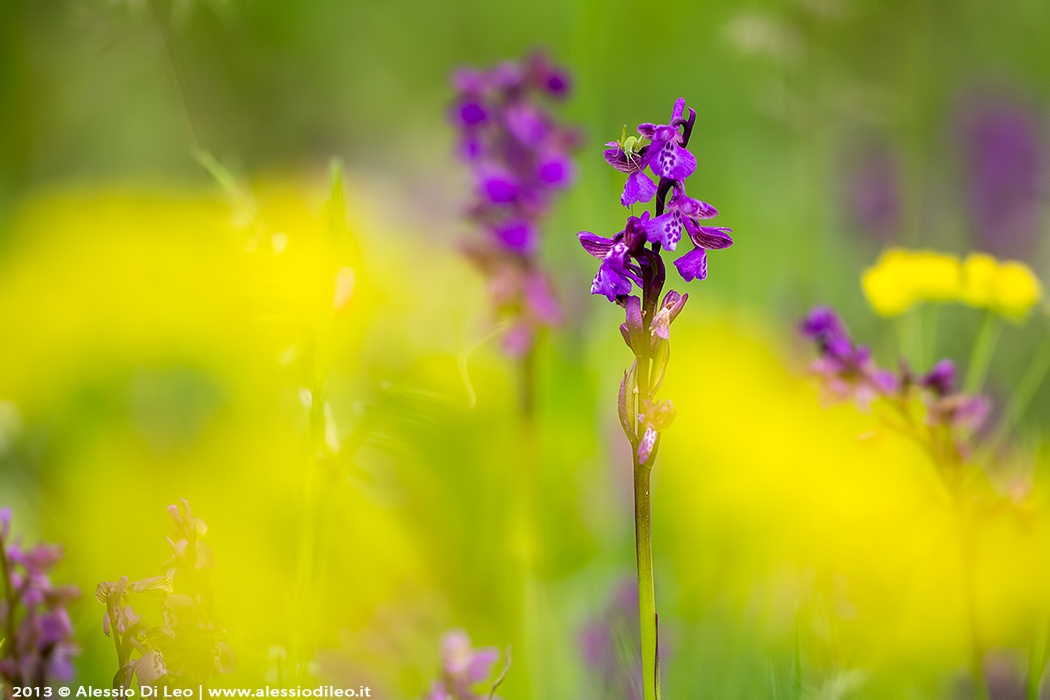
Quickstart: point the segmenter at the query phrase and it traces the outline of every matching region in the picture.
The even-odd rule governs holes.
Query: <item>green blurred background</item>
[[[185,496],[210,526],[217,610],[239,663],[225,685],[261,685],[284,649],[313,660],[310,676],[373,686],[377,697],[416,698],[438,673],[440,635],[461,626],[481,645],[515,646],[504,698],[630,698],[587,662],[580,635],[591,624],[627,627],[609,608],[633,570],[629,455],[615,418],[616,383],[630,356],[617,335],[618,309],[586,293],[595,265],[574,240],[579,229],[611,234],[622,227],[621,176],[604,165],[599,150],[627,124],[663,120],[679,95],[697,110],[691,193],[717,205],[737,244],[711,257],[711,278],[692,285],[665,392],[680,414],[664,441],[655,486],[655,552],[667,697],[966,697],[964,636],[948,511],[922,455],[847,406],[826,410],[805,374],[807,352],[792,338],[795,321],[811,304],[832,302],[888,365],[896,363],[897,327],[869,311],[858,284],[859,273],[888,245],[927,246],[959,254],[980,249],[1026,261],[1046,280],[1050,4],[1036,0],[1003,3],[810,0],[791,2],[320,2],[205,0],[147,2],[3,0],[0,13],[0,501],[14,507],[16,531],[64,544],[68,556],[57,576],[80,585],[78,679],[107,686],[115,666],[91,592],[98,581],[153,575],[166,557],[167,505]],[[484,284],[457,253],[469,179],[454,157],[447,77],[460,65],[489,66],[541,46],[573,73],[574,92],[559,114],[585,131],[576,183],[545,226],[543,247],[569,320],[541,345],[537,445],[521,450],[513,365],[488,341]],[[1018,505],[990,526],[982,543],[981,614],[1004,688],[1024,676],[1032,636],[1050,607],[1047,520],[1038,485],[1050,396],[1040,391],[1016,438],[1027,450],[993,476]],[[1044,310],[1004,331],[988,387],[997,402],[1007,398],[1046,334]],[[536,565],[522,589],[505,517],[523,472],[534,483]],[[908,358],[922,368],[941,355],[966,363],[979,320],[970,309],[945,307],[937,343]],[[304,387],[330,404],[331,460],[311,461]],[[972,126],[999,116],[1006,125],[997,144],[1023,166],[985,164]],[[333,319],[321,311],[334,273],[346,265],[357,273],[354,301]],[[328,162],[345,163],[346,220],[330,235]],[[195,146],[209,150],[239,182],[232,197],[193,156]],[[296,588],[304,531],[313,528],[310,596]],[[983,166],[1008,194],[990,202],[973,192]],[[613,656],[630,668],[630,648]]]

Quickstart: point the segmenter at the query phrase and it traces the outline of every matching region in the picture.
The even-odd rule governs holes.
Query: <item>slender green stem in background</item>
[[[540,467],[536,417],[536,352],[534,344],[518,362],[519,386],[519,441],[521,464],[515,471],[514,498],[510,534],[513,539],[513,550],[517,555],[517,574],[512,595],[517,596],[519,619],[518,630],[522,647],[516,654],[527,671],[516,681],[523,697],[532,697],[544,685],[538,674],[544,666],[537,660],[542,646],[537,643],[541,636],[537,632],[537,617],[538,613],[536,582],[533,576],[534,562],[535,522],[534,495]]]
[[[924,334],[920,369],[924,369],[932,366],[937,361],[937,344],[938,326],[940,311],[940,304],[934,303],[928,305],[928,311],[926,314],[926,321],[923,325]]]
[[[903,358],[913,366],[924,365],[923,334],[921,311],[921,307],[917,306],[897,317],[896,327],[898,336],[899,356]]]
[[[1050,335],[1043,342],[1022,378],[1012,394],[1001,419],[983,451],[985,456],[994,454],[1011,429],[1015,426],[1026,411],[1039,388],[1043,383],[1050,368]]]
[[[989,369],[992,356],[1000,334],[1001,326],[997,315],[991,311],[984,311],[981,323],[974,345],[967,371],[963,390],[970,394],[979,393],[983,385]]]

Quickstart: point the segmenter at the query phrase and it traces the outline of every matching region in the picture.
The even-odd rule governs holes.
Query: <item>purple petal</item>
[[[654,124],[646,122],[638,125],[637,130],[639,134],[653,140],[657,130],[658,126]]]
[[[589,232],[583,231],[578,233],[578,238],[583,248],[590,254],[601,259],[605,257],[616,243],[615,239],[605,238]]]
[[[657,191],[657,186],[647,174],[640,170],[637,170],[628,176],[620,201],[624,207],[629,207],[637,202],[646,203],[652,200]]]
[[[73,628],[67,613],[64,609],[60,608],[52,612],[41,616],[38,621],[38,631],[41,644],[51,645],[59,642],[73,635]]]
[[[462,93],[475,94],[482,92],[486,86],[486,80],[483,73],[473,68],[461,68],[454,72],[452,79],[453,88]]]
[[[676,192],[667,205],[669,209],[678,209],[686,218],[705,219],[715,218],[718,214],[717,209],[708,203],[701,201],[680,193]]]
[[[456,112],[457,118],[461,125],[468,127],[474,127],[486,121],[488,117],[488,113],[483,104],[475,100],[468,100],[461,103]]]
[[[733,239],[728,235],[733,229],[722,227],[714,227],[698,226],[694,224],[688,219],[686,219],[685,225],[691,239],[696,246],[710,250],[724,249],[733,245]]]
[[[636,250],[647,241],[647,230],[650,220],[650,211],[644,211],[641,217],[629,216],[623,231],[623,240],[628,250]]]
[[[525,283],[525,297],[526,305],[534,317],[546,324],[558,324],[561,320],[562,315],[561,308],[551,291],[549,282],[546,277],[539,273],[533,273]]]
[[[517,358],[523,357],[531,347],[533,342],[533,331],[530,325],[526,323],[517,323],[506,332],[502,340],[502,346],[504,350],[510,357]]]
[[[55,649],[48,661],[48,667],[47,672],[50,677],[61,682],[69,682],[72,678],[74,672],[71,659],[72,652],[64,647],[60,647]]]
[[[464,161],[471,162],[480,160],[484,154],[483,142],[478,133],[473,130],[468,130],[460,140],[459,149],[460,156]]]
[[[640,462],[644,464],[649,458],[655,445],[657,434],[656,430],[651,426],[647,427],[639,443],[637,454]]]
[[[693,200],[698,206],[698,211],[693,215],[699,219],[709,219],[718,216],[718,210],[712,205],[706,202],[697,200]]]
[[[658,151],[650,155],[649,164],[655,175],[675,180],[683,180],[692,174],[696,169],[697,165],[695,157],[687,150],[679,145],[676,137],[663,142]]]
[[[683,117],[686,105],[685,99],[680,97],[675,102],[673,108],[671,120],[671,124],[683,121]]]
[[[941,359],[921,381],[922,385],[932,390],[940,396],[945,396],[951,393],[955,380],[955,366],[953,361],[949,359]]]
[[[875,389],[882,393],[889,394],[896,391],[898,385],[896,376],[891,372],[887,370],[874,370],[870,376],[870,380]]]
[[[475,651],[470,661],[466,675],[468,682],[473,683],[479,682],[489,677],[492,667],[499,658],[499,651],[494,648],[483,648]]]
[[[532,251],[535,246],[536,238],[534,230],[527,222],[518,220],[509,222],[500,226],[493,231],[496,238],[502,246],[515,252],[527,253]]]
[[[632,295],[627,298],[625,307],[626,317],[626,325],[631,337],[631,344],[634,348],[634,341],[641,338],[643,326],[643,317],[641,307],[641,298]]]
[[[953,417],[954,423],[970,430],[977,430],[984,422],[987,418],[990,412],[991,406],[990,400],[983,396],[971,396],[962,401]]]
[[[676,268],[683,279],[688,282],[695,279],[704,280],[707,276],[707,258],[706,251],[702,248],[694,248],[692,251],[676,259],[673,264]]]
[[[524,77],[521,67],[516,63],[512,61],[505,61],[490,72],[490,80],[495,88],[508,91],[512,91],[520,87]]]
[[[429,693],[426,697],[426,700],[450,700],[451,696],[446,689],[443,682],[439,681],[435,681]]]
[[[544,88],[548,94],[554,97],[559,98],[565,97],[571,89],[571,82],[567,73],[560,69],[551,67],[544,82]]]
[[[682,235],[682,220],[680,214],[676,211],[671,211],[650,220],[645,227],[647,241],[651,243],[661,243],[667,250],[674,251]]]
[[[681,294],[672,289],[668,291],[663,300],[661,307],[668,309],[670,316],[670,321],[673,322],[681,312],[688,299],[688,294]]]
[[[482,192],[493,204],[502,204],[512,202],[517,199],[519,191],[517,182],[510,174],[498,169],[488,167],[482,176],[481,187]]]
[[[547,135],[549,128],[542,114],[536,109],[525,103],[518,103],[508,108],[504,114],[504,122],[508,131],[524,145],[530,147],[535,147],[542,143]]]
[[[571,161],[566,153],[552,150],[541,157],[538,167],[538,176],[541,181],[549,185],[557,187],[569,185],[572,177]]]
[[[665,340],[669,340],[670,322],[670,311],[662,307],[656,314],[651,325],[651,333]]]
[[[618,142],[609,142],[605,145],[609,147],[603,151],[603,157],[609,165],[621,172],[630,173],[635,169],[629,161],[625,152]]]
[[[592,283],[591,290],[591,294],[604,294],[610,302],[615,302],[617,295],[628,294],[631,290],[631,282],[629,278],[622,274],[610,269],[603,263],[600,267]]]
[[[834,310],[829,307],[819,306],[813,308],[800,325],[800,332],[807,337],[816,338],[823,336],[840,336],[845,334],[845,327],[841,320]]]

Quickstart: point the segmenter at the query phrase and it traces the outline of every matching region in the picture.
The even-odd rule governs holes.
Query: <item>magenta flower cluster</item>
[[[583,248],[601,261],[591,286],[591,294],[599,294],[624,307],[626,319],[619,329],[637,359],[621,384],[619,407],[621,423],[640,464],[647,464],[656,452],[658,436],[675,418],[671,401],[656,399],[669,357],[670,324],[679,316],[689,296],[672,290],[663,293],[667,275],[661,251],[675,251],[685,230],[693,248],[673,262],[684,281],[707,278],[707,251],[732,246],[729,228],[705,226],[702,222],[718,215],[713,205],[687,196],[684,180],[696,170],[696,160],[687,148],[696,118],[694,109],[687,110],[684,98],[675,102],[668,125],[639,124],[639,136],[608,144],[603,156],[611,166],[629,175],[619,202],[628,207],[655,199],[653,215],[628,216],[624,229],[609,239],[584,230],[577,235]],[[635,285],[641,290],[641,296],[632,295]],[[659,179],[655,183],[648,172]]]
[[[466,245],[466,253],[489,280],[490,289],[498,314],[514,322],[504,344],[513,355],[524,354],[532,345],[537,328],[560,323],[561,310],[553,296],[549,280],[536,260],[540,226],[557,194],[570,185],[573,175],[571,152],[580,140],[577,132],[554,121],[543,101],[564,98],[569,92],[569,76],[541,53],[535,53],[522,62],[504,62],[488,72],[466,67],[452,76],[456,95],[450,118],[459,131],[460,155],[472,172],[474,193],[467,214],[485,235]]]
[[[929,426],[968,432],[976,431],[987,417],[991,405],[986,397],[966,395],[955,390],[956,370],[951,359],[942,359],[925,375],[916,375],[903,363],[897,373],[879,368],[874,361],[869,348],[854,343],[840,317],[828,307],[817,307],[800,323],[800,332],[816,344],[819,355],[812,365],[813,371],[821,377],[834,399],[853,399],[863,406],[878,398],[887,399],[903,411],[907,410],[909,398],[918,393],[927,408],[926,421]],[[954,445],[960,453],[965,453],[964,445],[957,441]]]
[[[0,677],[6,687],[47,687],[56,681],[69,682],[73,674],[71,659],[78,651],[67,607],[80,593],[74,585],[55,586],[51,581],[50,572],[62,558],[61,547],[42,543],[28,549],[10,538],[11,512],[7,507],[0,509],[0,566],[5,595],[0,604],[0,617],[4,638],[0,663]]]
[[[632,282],[645,291],[646,277],[663,280],[664,267],[660,254],[661,249],[675,252],[685,230],[692,245],[690,250],[674,260],[674,265],[685,282],[707,278],[707,251],[727,248],[732,245],[731,228],[705,226],[704,222],[717,216],[716,207],[687,195],[684,181],[697,169],[696,159],[687,148],[695,120],[695,111],[690,108],[687,117],[685,100],[680,98],[675,102],[669,124],[642,123],[636,128],[640,136],[608,143],[603,156],[611,166],[628,175],[620,201],[625,208],[655,200],[655,212],[629,217],[622,231],[609,239],[589,232],[581,232],[578,237],[585,250],[602,261],[591,287],[592,294],[601,294],[621,304],[632,289]],[[659,180],[655,183],[649,172]]]

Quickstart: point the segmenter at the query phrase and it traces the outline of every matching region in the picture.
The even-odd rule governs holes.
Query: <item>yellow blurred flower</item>
[[[912,251],[893,247],[884,252],[874,266],[864,271],[861,282],[864,293],[875,312],[883,316],[894,316],[904,313],[917,303],[932,301],[957,301],[977,308],[990,309],[1003,316],[1015,320],[1023,319],[1042,294],[1041,283],[1028,266],[1016,261],[1001,262],[987,253],[972,253],[962,262],[954,256],[929,250]]]
[[[993,256],[983,253],[971,253],[963,263],[963,282],[960,299],[963,303],[980,308],[988,308],[992,305],[995,294],[996,280],[999,268],[999,263]]]
[[[993,257],[983,253],[975,253],[968,256],[963,265],[964,274],[963,293],[959,300],[974,307],[990,309],[1005,317],[1021,321],[1041,298],[1042,285],[1032,270],[1023,263],[1015,261],[1000,262]]]
[[[884,252],[875,265],[864,272],[861,281],[865,295],[876,312],[884,316],[901,315],[915,304],[924,301],[950,301],[958,297],[962,277],[958,258],[928,250],[913,251],[895,248]]]
[[[1041,283],[1030,268],[1023,263],[1012,261],[1007,261],[1000,266],[995,286],[995,293],[993,301],[993,308],[999,313],[1009,318],[1017,320],[1023,319],[1034,305],[1040,300],[1042,291]]]

